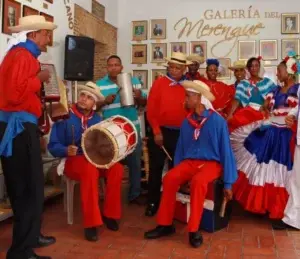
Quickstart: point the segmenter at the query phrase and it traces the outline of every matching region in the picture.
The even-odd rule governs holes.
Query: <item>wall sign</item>
[[[69,29],[73,30],[74,26],[73,15],[71,6],[70,1],[71,0],[64,0],[64,3],[66,8],[66,12],[68,20],[68,25]]]

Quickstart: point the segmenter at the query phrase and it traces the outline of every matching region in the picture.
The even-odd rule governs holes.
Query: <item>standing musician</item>
[[[123,166],[119,163],[117,163],[107,170],[99,170],[87,160],[83,154],[81,143],[82,135],[86,129],[100,122],[101,118],[98,114],[93,111],[96,109],[96,103],[105,100],[96,84],[89,82],[85,85],[79,85],[78,88],[79,93],[78,102],[71,107],[69,119],[57,122],[53,125],[48,146],[49,152],[55,157],[66,158],[65,162],[64,171],[65,175],[69,178],[80,182],[80,188],[81,202],[83,214],[83,221],[85,236],[88,241],[98,241],[97,227],[103,224],[100,212],[99,203],[98,184],[99,176],[105,176],[107,181],[104,206],[103,219],[108,229],[116,232],[119,228],[117,221],[121,216],[121,186],[123,174]],[[61,174],[64,172],[57,172]]]
[[[175,167],[168,172],[163,179],[163,191],[157,219],[158,227],[145,233],[145,238],[150,239],[154,239],[175,233],[175,229],[172,224],[176,201],[176,193],[181,185],[191,180],[191,212],[188,224],[189,236],[189,242],[194,247],[199,247],[203,242],[203,238],[199,230],[208,183],[218,178],[223,175],[225,199],[230,200],[232,196],[231,186],[237,178],[237,171],[235,163],[235,159],[230,145],[229,134],[226,122],[218,113],[214,111],[211,102],[215,99],[209,88],[206,84],[197,80],[195,81],[185,81],[182,84],[186,90],[186,107],[192,111],[183,122],[180,131],[180,136],[177,144],[174,163]]]
[[[149,148],[150,171],[148,185],[148,205],[145,212],[146,216],[153,216],[157,211],[160,199],[161,180],[166,157],[166,155],[162,148],[165,148],[171,157],[173,157],[180,131],[180,126],[187,114],[186,110],[184,108],[185,91],[181,84],[182,81],[185,80],[185,74],[187,66],[191,64],[187,59],[185,54],[178,52],[173,52],[171,57],[166,59],[168,63],[168,72],[166,76],[159,78],[155,80],[149,94],[147,109],[147,118],[152,130],[153,135],[150,135],[148,144]],[[169,169],[174,165],[170,160]]]
[[[9,28],[14,33],[13,38],[8,44],[7,52],[0,67],[0,152],[3,171],[8,194],[14,215],[13,237],[12,244],[7,254],[7,259],[24,259],[51,258],[44,256],[39,256],[34,253],[33,248],[45,246],[55,243],[55,238],[51,237],[46,237],[41,235],[41,221],[44,199],[44,178],[40,144],[40,138],[38,128],[38,119],[41,115],[42,111],[41,102],[39,95],[41,88],[41,83],[49,81],[50,76],[48,70],[40,71],[40,64],[37,59],[41,53],[41,49],[46,47],[50,41],[50,32],[58,27],[51,22],[47,22],[43,16],[35,15],[19,18],[19,25]]]
[[[188,71],[186,74],[186,79],[189,80],[201,80],[206,79],[201,75],[200,75],[199,71],[200,65],[204,63],[205,61],[204,57],[201,56],[197,54],[193,54],[187,57],[187,59],[193,63],[188,66]]]

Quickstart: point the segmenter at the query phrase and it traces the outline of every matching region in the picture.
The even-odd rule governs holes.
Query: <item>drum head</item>
[[[84,140],[84,144],[85,152],[89,159],[99,166],[103,166],[108,164],[113,160],[115,152],[114,151],[114,146],[112,141],[106,133],[102,131],[98,130],[93,130],[86,132],[86,134]]]

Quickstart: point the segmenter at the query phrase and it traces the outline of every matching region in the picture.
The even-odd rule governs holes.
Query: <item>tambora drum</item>
[[[138,138],[138,134],[136,129],[132,122],[126,118],[122,116],[113,116],[87,129],[84,133],[82,137],[82,147],[84,154],[88,161],[94,165],[98,168],[103,168],[107,169],[117,162],[123,159],[128,155],[133,152],[137,144]]]

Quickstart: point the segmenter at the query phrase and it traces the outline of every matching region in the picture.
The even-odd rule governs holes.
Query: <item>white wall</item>
[[[188,37],[177,38],[178,34],[173,28],[176,22],[181,18],[186,17],[195,23],[203,17],[203,12],[208,9],[212,9],[216,12],[225,10],[238,9],[248,10],[251,5],[253,10],[258,9],[261,15],[260,19],[233,19],[211,20],[205,20],[205,24],[209,24],[211,26],[215,26],[220,23],[233,26],[244,26],[247,24],[255,24],[260,21],[266,26],[259,35],[251,37],[252,40],[267,39],[278,39],[278,54],[279,60],[269,63],[272,65],[277,65],[281,57],[281,53],[280,48],[281,44],[280,39],[283,38],[298,37],[299,39],[300,34],[296,35],[281,35],[281,19],[268,19],[264,18],[266,12],[276,12],[283,13],[300,11],[300,0],[288,0],[284,1],[278,0],[264,0],[256,1],[234,0],[213,0],[209,1],[201,0],[153,0],[149,1],[133,0],[119,0],[119,19],[118,42],[118,53],[121,57],[125,67],[125,71],[130,71],[133,69],[148,69],[149,84],[151,81],[151,69],[158,68],[164,68],[150,63],[151,43],[156,41],[150,40],[145,41],[141,43],[148,43],[148,64],[141,67],[131,64],[131,44],[137,42],[131,42],[132,37],[131,22],[136,20],[167,19],[167,39],[160,42],[187,42],[189,51],[189,42],[192,41],[202,40],[207,41],[208,47],[208,57],[212,56],[210,49],[212,45],[221,40],[220,36],[201,37],[201,39],[196,39],[196,33],[193,33]],[[216,54],[221,57],[227,53],[232,43],[219,46],[216,50]],[[237,45],[228,57],[234,62],[237,58]],[[170,54],[170,46],[168,43],[168,54]],[[246,40],[245,36],[239,40]],[[257,43],[257,48],[260,46]]]

